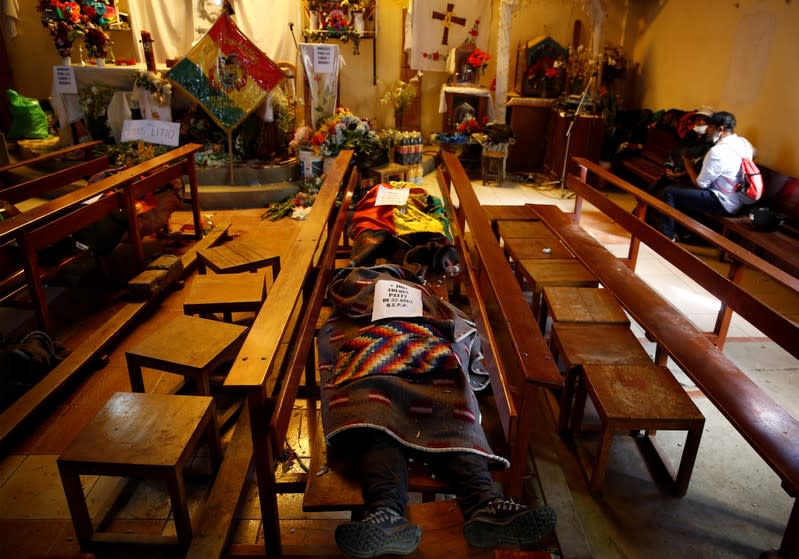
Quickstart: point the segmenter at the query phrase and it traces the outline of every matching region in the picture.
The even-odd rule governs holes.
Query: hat
[[[708,117],[708,118],[713,116],[714,112],[714,110],[709,107],[705,106],[701,107],[694,112],[695,116],[703,115],[704,116]]]

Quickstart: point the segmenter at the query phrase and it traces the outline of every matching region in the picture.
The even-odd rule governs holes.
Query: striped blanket
[[[479,340],[474,324],[458,309],[427,291],[407,269],[392,264],[377,267],[346,268],[339,271],[331,282],[328,293],[335,310],[319,332],[318,342],[322,395],[322,417],[327,440],[332,444],[337,434],[350,429],[366,427],[382,430],[410,448],[428,452],[446,452],[461,451],[477,453],[507,466],[507,461],[492,451],[480,423],[480,413],[475,392],[488,386],[489,378],[482,362]],[[389,318],[373,323],[371,317],[375,283],[383,278],[396,281],[422,290],[423,316],[415,318]]]

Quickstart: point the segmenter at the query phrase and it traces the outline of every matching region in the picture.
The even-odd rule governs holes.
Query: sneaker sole
[[[464,534],[470,545],[483,548],[501,545],[526,546],[534,544],[554,529],[557,519],[554,509],[547,507],[528,510],[523,514],[510,518],[505,524],[493,520],[472,519],[464,525]]]
[[[367,559],[388,554],[396,554],[405,555],[415,552],[421,540],[422,532],[420,526],[410,525],[398,531],[391,533],[387,533],[378,526],[353,523],[337,526],[335,533],[335,539],[338,546],[347,555],[356,559]]]

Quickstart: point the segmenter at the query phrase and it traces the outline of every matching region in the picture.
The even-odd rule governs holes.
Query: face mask
[[[718,142],[720,138],[720,131],[717,130],[713,133],[712,137],[712,141],[714,144]]]
[[[693,130],[698,134],[701,135],[705,134],[707,130],[707,125],[696,125],[698,126],[694,126]]]

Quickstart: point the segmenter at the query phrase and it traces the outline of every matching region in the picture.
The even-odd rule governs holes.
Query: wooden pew
[[[247,399],[247,426],[236,427],[249,430],[249,437],[235,437],[236,446],[228,446],[221,470],[214,483],[199,521],[200,525],[185,557],[193,559],[220,557],[224,554],[282,554],[276,494],[282,491],[301,492],[304,487],[304,478],[278,484],[275,475],[276,456],[282,449],[288,422],[307,359],[306,342],[300,343],[299,332],[307,331],[309,318],[313,313],[311,298],[323,262],[329,257],[331,241],[344,224],[336,219],[339,214],[336,200],[349,173],[352,151],[344,151],[338,157],[327,177],[299,234],[288,252],[292,257],[283,266],[262,307],[251,326],[246,339],[224,383],[225,388],[240,391]],[[254,462],[266,549],[262,546],[237,546],[226,551],[232,528],[232,520],[249,471]],[[351,190],[356,185],[351,176],[348,186]]]
[[[722,349],[728,332],[732,311],[736,312],[796,357],[799,357],[799,329],[795,323],[769,308],[741,287],[745,267],[757,269],[791,290],[799,292],[799,279],[787,273],[705,226],[597,165],[583,158],[573,158],[581,170],[581,178],[570,176],[567,184],[577,195],[575,206],[575,220],[579,222],[583,197],[632,234],[627,263],[634,271],[641,241],[645,243],[679,269],[691,276],[721,301],[721,305],[713,332],[707,335]],[[669,215],[686,228],[726,253],[732,262],[726,279],[706,267],[704,272],[697,272],[696,258],[670,241],[644,222],[647,206]],[[586,177],[590,171],[606,182],[633,195],[638,201],[632,215],[609,201],[607,197],[587,185]]]
[[[25,255],[26,232],[43,227],[61,217],[77,210],[87,201],[106,192],[121,192],[128,218],[128,237],[133,247],[137,263],[140,268],[144,265],[142,241],[139,235],[138,215],[135,210],[135,200],[175,178],[189,175],[192,211],[195,228],[195,238],[201,238],[199,196],[193,154],[201,147],[197,144],[189,144],[93,183],[35,207],[28,211],[0,222],[0,246],[15,241]],[[37,315],[45,328],[50,327],[41,293],[34,293],[33,297]],[[25,277],[27,284],[36,287],[36,281],[28,274],[41,271],[38,265],[31,265],[30,253],[26,259],[28,264]],[[64,233],[59,237],[56,229],[49,228],[51,242],[62,239],[72,232]]]
[[[51,164],[64,157],[74,157],[79,158],[84,161],[88,159],[94,148],[103,142],[96,140],[70,146],[31,158],[19,160],[2,166],[0,166],[0,190],[4,190],[14,182],[13,172],[19,170],[24,167],[39,167]]]
[[[703,333],[604,247],[557,207],[553,206],[528,205],[597,277],[604,286],[612,291],[633,319],[647,331],[657,343],[693,381],[780,478],[786,493],[795,498],[799,489],[799,422],[744,373]],[[568,185],[571,190],[596,205],[624,227],[632,229],[645,242],[669,259],[678,261],[685,272],[711,291],[722,292],[721,283],[726,282],[726,296],[721,292],[722,301],[744,301],[751,317],[785,324],[785,318],[749,296],[731,281],[721,277],[713,279],[708,266],[661,235],[619,208],[615,211],[605,204],[613,204],[580,179],[570,175]],[[795,501],[780,550],[780,557],[796,557],[799,553],[799,505]],[[797,347],[795,339],[796,327],[794,323],[783,338]]]

